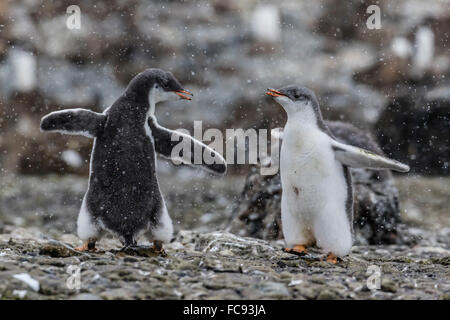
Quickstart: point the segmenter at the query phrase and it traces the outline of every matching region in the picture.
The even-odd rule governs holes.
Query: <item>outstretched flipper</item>
[[[387,169],[393,170],[401,172],[407,172],[410,170],[409,166],[398,161],[391,159],[385,157],[374,153],[365,149],[341,143],[335,140],[332,140],[332,146],[335,153],[336,159],[343,164],[355,168],[365,168],[376,169],[380,170]]]
[[[106,115],[83,109],[66,109],[68,110],[55,111],[43,117],[40,126],[42,131],[50,131],[73,135],[82,135],[91,138],[95,138],[102,130],[106,121]]]
[[[173,130],[168,129],[163,127],[158,124],[153,116],[150,116],[148,122],[154,141],[156,152],[165,157],[174,160],[176,160],[184,164],[195,166],[195,155],[194,150],[196,149],[201,150],[201,164],[202,168],[217,174],[225,174],[227,169],[226,161],[224,159],[220,154],[201,142],[186,134]],[[180,154],[172,155],[172,151],[175,146],[179,144],[182,140],[190,146],[190,155],[184,155],[182,149]],[[204,157],[205,153],[210,155],[210,159],[214,159],[213,163],[206,163]]]

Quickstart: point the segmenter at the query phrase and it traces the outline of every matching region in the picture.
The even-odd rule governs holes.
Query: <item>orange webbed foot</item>
[[[293,248],[284,248],[284,250],[282,251],[289,253],[299,255],[303,255],[307,254],[307,251],[306,246],[302,245],[294,245]]]
[[[339,258],[333,253],[329,252],[326,258],[326,261],[333,264],[337,264]]]
[[[97,248],[95,248],[95,242],[85,242],[80,246],[75,248],[74,250],[81,252],[87,252],[85,251],[92,252],[96,252],[97,250]]]
[[[153,249],[154,251],[162,256],[166,256],[166,253],[163,247],[163,242],[158,240],[154,240],[153,243]]]

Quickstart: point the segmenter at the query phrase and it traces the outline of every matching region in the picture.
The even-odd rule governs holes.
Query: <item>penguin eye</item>
[[[169,84],[169,81],[164,79],[163,79],[161,84],[164,89],[167,89]]]
[[[294,92],[293,95],[294,98],[300,100],[302,100],[302,95],[297,92]]]

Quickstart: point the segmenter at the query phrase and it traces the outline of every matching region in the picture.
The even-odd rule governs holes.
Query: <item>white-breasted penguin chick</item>
[[[338,257],[347,255],[351,250],[353,242],[353,193],[351,177],[349,167],[377,169],[390,169],[402,172],[408,172],[410,167],[395,160],[390,159],[367,150],[346,144],[337,141],[323,120],[318,101],[313,91],[306,88],[291,85],[276,90],[268,89],[267,94],[273,97],[287,111],[288,119],[284,129],[280,158],[280,170],[282,189],[281,212],[283,234],[288,247],[285,251],[301,254],[306,252],[306,247],[315,244],[327,253],[327,261],[336,263]]]
[[[215,161],[212,165],[202,162],[202,166],[210,171],[221,174],[226,173],[226,163],[222,156],[207,146],[189,136],[165,128],[158,125],[154,116],[155,104],[164,101],[183,99],[191,100],[191,93],[185,90],[170,72],[152,68],[141,72],[131,80],[124,93],[102,114],[83,109],[71,109],[53,112],[41,119],[41,130],[86,136],[95,139],[91,156],[89,184],[81,206],[78,218],[78,235],[84,244],[78,250],[95,250],[95,244],[106,230],[119,237],[125,247],[135,245],[140,235],[145,235],[148,240],[152,241],[156,250],[162,251],[162,243],[170,241],[173,233],[173,226],[165,205],[156,174],[156,152],[166,157],[170,157],[172,148],[180,142],[171,139],[181,135],[190,142],[192,150],[201,146],[202,154],[208,151]],[[191,159],[184,159],[186,164],[194,164],[194,153],[191,151]]]

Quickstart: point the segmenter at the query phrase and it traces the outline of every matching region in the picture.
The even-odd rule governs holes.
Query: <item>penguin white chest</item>
[[[351,230],[345,206],[347,195],[347,186],[342,165],[336,160],[331,144],[330,137],[314,125],[292,125],[288,122],[284,131],[281,152],[280,172],[282,187],[282,203],[281,207],[283,232],[286,241],[289,246],[297,244],[309,245],[315,242],[321,247],[340,255],[347,254],[351,247]],[[340,240],[344,239],[344,243]]]
[[[343,173],[342,165],[335,159],[334,153],[328,136],[317,128],[312,127],[294,128],[286,125],[281,153],[281,176],[284,190],[290,199],[289,194],[295,195],[292,199],[296,207],[300,206],[303,210],[302,214],[312,214],[314,210],[318,210],[325,205],[324,200],[328,203],[331,201],[339,203],[342,198],[345,203],[346,193],[346,182]],[[287,190],[284,189],[286,185]]]

